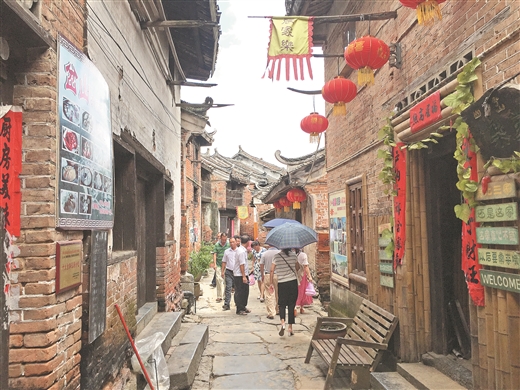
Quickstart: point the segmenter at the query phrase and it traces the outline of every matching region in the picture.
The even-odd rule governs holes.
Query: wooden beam
[[[397,11],[390,11],[388,12],[365,14],[339,15],[325,16],[317,16],[313,17],[315,23],[340,23],[356,21],[382,20],[393,19],[397,18]],[[274,16],[248,16],[248,18],[271,18]],[[298,16],[295,16],[291,18],[295,18]],[[291,17],[285,17],[290,19]]]
[[[152,28],[195,28],[207,26],[213,27],[218,26],[218,23],[214,22],[194,20],[160,20],[156,21],[150,21],[141,23],[141,29]]]
[[[194,87],[213,87],[218,85],[219,84],[211,83],[201,83],[185,81],[177,80],[173,80],[175,81],[171,81],[170,84],[175,85],[187,86]]]

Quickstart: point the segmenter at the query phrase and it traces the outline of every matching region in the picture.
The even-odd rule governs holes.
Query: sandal
[[[251,313],[251,310],[246,308],[245,311],[245,313]]]
[[[218,298],[217,297],[216,302],[221,302],[222,300],[222,298]]]
[[[304,309],[302,306],[300,309],[300,314],[304,314]]]
[[[284,334],[285,329],[285,325],[283,326],[282,326],[279,332],[279,336],[283,336]]]
[[[263,303],[265,301],[264,298],[260,298],[260,302]]]

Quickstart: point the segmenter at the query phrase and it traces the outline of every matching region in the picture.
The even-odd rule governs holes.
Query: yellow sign
[[[248,207],[246,206],[238,206],[237,209],[237,215],[239,219],[247,219],[249,215],[248,214]]]
[[[81,274],[82,252],[82,243],[81,239],[76,241],[57,242],[56,257],[56,294],[75,287],[81,285]]]
[[[516,190],[515,179],[510,180],[497,182],[489,182],[487,190],[485,195],[482,190],[482,186],[479,185],[476,195],[476,201],[482,201],[496,199],[516,198]]]

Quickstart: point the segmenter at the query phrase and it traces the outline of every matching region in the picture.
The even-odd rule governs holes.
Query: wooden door
[[[139,179],[137,182],[137,202],[136,225],[137,229],[136,233],[137,265],[137,303],[138,309],[146,303],[146,254],[147,251],[146,244],[146,181]]]

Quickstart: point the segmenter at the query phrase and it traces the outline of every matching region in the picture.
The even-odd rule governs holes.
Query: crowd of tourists
[[[312,279],[306,254],[300,248],[284,249],[280,250],[272,246],[263,247],[258,240],[252,241],[248,235],[228,237],[226,233],[219,233],[218,240],[214,246],[212,267],[215,271],[212,287],[216,287],[217,296],[216,301],[223,302],[222,309],[226,311],[231,309],[231,296],[233,295],[237,315],[247,315],[252,311],[247,307],[251,285],[256,284],[258,288],[258,299],[265,305],[267,319],[274,319],[275,315],[279,316],[281,325],[279,335],[284,336],[286,329],[289,336],[294,335],[292,326],[298,313],[304,314],[304,306],[312,304],[313,297],[305,294],[306,287]]]

